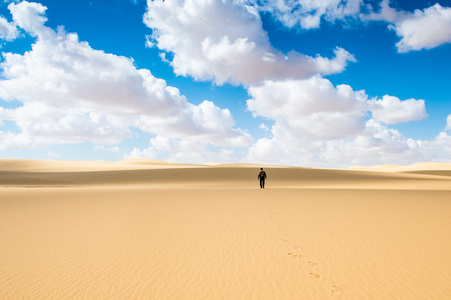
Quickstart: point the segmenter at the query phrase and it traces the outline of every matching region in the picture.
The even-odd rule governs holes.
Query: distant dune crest
[[[385,165],[367,166],[354,166],[347,168],[350,170],[379,171],[384,172],[395,172],[416,171],[443,170],[447,170],[451,171],[451,163],[424,162],[419,162],[421,163],[417,163],[409,165],[395,165],[389,164]]]
[[[263,167],[266,168],[288,168],[315,169],[311,168],[264,164],[242,163],[225,163],[213,162],[201,164],[195,164],[177,163],[148,159],[129,159],[117,162],[91,161],[48,160],[16,159],[0,159],[0,171],[12,170],[49,171],[53,171],[66,172],[83,170],[88,171],[100,171],[149,168],[156,167],[166,167],[170,168],[179,167],[183,168],[190,167],[202,167],[257,168]],[[352,166],[346,169],[347,170],[390,172],[423,171],[431,171],[438,170],[451,171],[451,163],[423,162],[410,165],[393,165],[389,164],[385,165],[367,166]]]

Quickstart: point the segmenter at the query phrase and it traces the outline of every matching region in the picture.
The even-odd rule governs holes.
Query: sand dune
[[[116,163],[102,162],[48,161],[24,160],[12,160],[2,159],[0,163],[0,186],[108,186],[131,185],[189,187],[248,187],[255,186],[256,173],[261,165],[244,164],[196,165],[179,164],[148,160],[135,160]],[[448,189],[449,171],[420,169],[416,171],[411,168],[409,172],[390,172],[351,170],[336,170],[262,165],[269,174],[271,187],[297,188],[302,187],[342,188],[421,189]]]
[[[451,171],[451,163],[445,163],[425,162],[420,163],[416,163],[411,165],[386,165],[372,166],[368,167],[358,166],[351,167],[348,169],[353,170],[373,171],[388,172],[401,172],[414,171],[412,172],[421,171],[435,171],[440,170]]]
[[[363,170],[335,170],[269,166],[264,166],[268,174],[267,189],[258,189],[257,175],[260,165],[231,164],[181,165],[149,160],[136,160],[113,163],[16,160],[2,159],[0,166],[0,299],[450,299],[451,254],[451,178],[446,165],[422,164],[397,171]]]
[[[126,170],[149,169],[170,168],[172,167],[181,168],[185,166],[192,168],[197,165],[191,165],[177,164],[152,160],[140,160],[134,159],[121,161],[117,163],[96,161],[92,162],[53,160],[38,160],[16,159],[0,159],[0,171],[11,171],[34,172],[78,172],[105,171]]]
[[[447,177],[451,176],[451,163],[418,163],[404,166],[400,165],[385,165],[368,167],[364,167],[358,166],[349,168],[349,170],[374,171],[381,172],[395,172],[400,173],[398,172],[414,174],[426,175],[447,176]]]

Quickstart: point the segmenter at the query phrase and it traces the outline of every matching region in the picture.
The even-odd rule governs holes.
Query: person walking
[[[258,178],[260,182],[260,188],[265,188],[265,181],[267,176],[265,171],[264,171],[262,167],[260,170],[261,170],[258,175]]]

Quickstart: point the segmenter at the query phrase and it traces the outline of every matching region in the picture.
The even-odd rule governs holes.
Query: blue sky
[[[450,73],[451,65],[451,1],[304,1],[227,0],[155,1],[110,0],[42,1],[4,1],[0,8],[1,74],[0,85],[0,157],[13,158],[117,161],[130,158],[145,158],[189,163],[220,162],[247,162],[333,168],[355,165],[408,164],[423,161],[451,162],[451,97]]]

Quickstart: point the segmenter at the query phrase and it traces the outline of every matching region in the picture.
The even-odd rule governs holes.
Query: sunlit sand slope
[[[451,179],[442,175],[311,169],[267,166],[267,189],[258,189],[257,177],[259,166],[179,166],[161,167],[164,162],[120,162],[130,167],[116,169],[113,163],[97,166],[58,163],[59,172],[46,170],[45,162],[32,162],[33,167],[16,166],[9,161],[9,168],[0,169],[0,299],[448,299],[451,294],[451,234]]]

